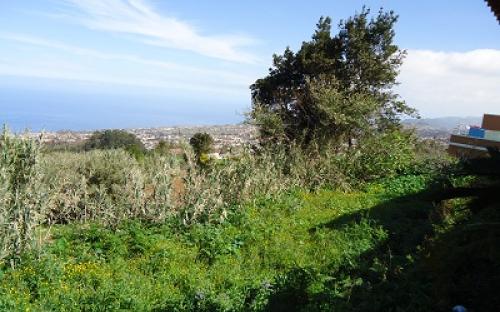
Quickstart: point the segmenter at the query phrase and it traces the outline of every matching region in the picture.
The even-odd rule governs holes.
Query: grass
[[[281,150],[255,155],[244,153],[232,159],[214,163],[202,170],[196,167],[188,153],[181,159],[154,154],[138,161],[122,150],[40,154],[38,145],[26,140],[11,139],[5,132],[0,142],[0,240],[0,311],[389,311],[449,311],[453,305],[462,304],[476,311],[490,311],[500,303],[495,291],[500,283],[500,256],[498,247],[500,215],[497,202],[484,209],[465,209],[472,201],[466,198],[435,204],[435,193],[445,185],[462,186],[476,185],[487,181],[476,176],[458,177],[450,168],[446,180],[433,180],[446,167],[428,157],[414,161],[406,153],[387,170],[387,148],[378,145],[378,152],[326,155],[307,154],[291,150],[287,158]]]
[[[433,229],[426,218],[433,205],[429,202],[414,196],[425,188],[427,180],[422,177],[407,177],[380,184],[373,184],[362,191],[346,193],[332,190],[323,190],[313,193],[298,189],[284,194],[278,198],[260,198],[247,205],[241,213],[229,215],[229,221],[221,225],[194,225],[185,229],[175,222],[159,225],[136,222],[123,222],[114,231],[97,224],[61,225],[52,229],[52,234],[40,256],[27,256],[17,270],[3,269],[0,282],[0,310],[17,311],[117,311],[121,310],[144,311],[265,311],[321,310],[330,311],[335,306],[340,312],[364,307],[353,299],[367,296],[367,287],[376,292],[377,284],[394,277],[392,271],[406,272],[410,259],[418,256],[418,247]],[[365,304],[374,303],[375,298],[365,298]]]

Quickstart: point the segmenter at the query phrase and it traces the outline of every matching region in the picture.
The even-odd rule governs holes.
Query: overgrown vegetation
[[[43,174],[40,168],[39,145],[33,141],[25,139],[17,139],[10,136],[5,128],[0,136],[0,261],[7,263],[12,267],[16,266],[23,252],[29,251],[37,241],[36,229],[45,219],[47,206],[44,194],[47,190],[42,182]]]
[[[42,311],[61,310],[80,311],[124,310],[141,311],[323,311],[388,311],[447,311],[458,302],[485,311],[492,311],[490,304],[495,302],[494,286],[498,279],[495,267],[498,263],[498,228],[478,224],[498,221],[498,210],[488,210],[487,214],[470,219],[455,209],[440,213],[426,196],[431,178],[424,176],[406,176],[367,186],[364,191],[344,192],[325,190],[313,193],[299,190],[283,193],[279,196],[257,198],[232,215],[224,224],[197,224],[186,228],[170,221],[160,225],[135,221],[121,223],[113,229],[94,223],[55,226],[42,256],[25,254],[20,268],[4,271],[0,284],[0,307],[5,310],[18,311],[29,309]],[[488,239],[475,239],[480,233],[487,234]],[[464,204],[454,203],[457,209]],[[464,250],[463,239],[468,242]]]
[[[44,218],[47,224],[65,224],[75,221],[80,222],[97,221],[111,226],[132,218],[161,223],[174,214],[185,224],[202,221],[212,223],[222,222],[230,211],[237,210],[241,205],[257,196],[269,196],[297,187],[314,190],[326,187],[348,190],[360,183],[378,178],[393,176],[418,167],[411,134],[397,132],[365,144],[361,148],[334,155],[324,150],[304,149],[300,146],[288,145],[259,150],[257,155],[254,150],[246,150],[234,157],[212,164],[202,171],[196,169],[199,163],[196,157],[186,145],[183,159],[174,155],[159,153],[150,153],[140,161],[122,149],[94,150],[80,153],[64,152],[53,152],[42,155],[38,149],[30,149],[25,153],[15,157],[36,159],[36,180],[27,179],[24,183],[35,183],[31,192],[38,196],[44,196]],[[5,144],[29,144],[36,146],[35,142],[18,139],[4,134]],[[11,180],[22,172],[13,167],[6,172]],[[421,158],[420,163],[425,164],[427,160]],[[14,195],[15,189],[9,189]]]
[[[208,165],[209,159],[209,155],[213,150],[214,139],[207,133],[196,133],[191,137],[189,142],[196,156],[198,163],[203,166]]]
[[[2,256],[0,310],[63,310],[227,311],[322,311],[425,310],[446,311],[457,302],[489,311],[483,301],[494,302],[493,285],[498,282],[498,210],[494,203],[474,215],[467,212],[467,201],[448,201],[438,205],[432,194],[450,184],[458,188],[477,182],[477,178],[459,175],[461,168],[443,164],[443,157],[428,152],[432,147],[417,141],[410,134],[387,133],[378,140],[336,155],[312,150],[304,151],[302,146],[245,153],[212,165],[205,170],[197,170],[195,158],[187,148],[184,160],[152,152],[140,162],[122,150],[40,154],[36,142],[15,138],[5,134],[2,138],[2,218],[10,222],[2,231],[2,240],[9,249]],[[30,216],[29,232],[18,231],[26,216]],[[14,210],[21,206],[13,198],[22,200],[23,216]]]
[[[395,14],[380,12],[373,20],[365,10],[341,24],[339,35],[330,36],[330,19],[321,19],[312,42],[305,43],[297,54],[287,51],[283,57],[277,57],[271,74],[253,86],[254,104],[253,116],[261,127],[262,143],[217,161],[199,162],[210,149],[211,139],[201,134],[183,147],[183,157],[170,153],[171,147],[164,141],[152,152],[145,152],[138,139],[122,131],[105,131],[94,134],[83,151],[44,151],[38,142],[3,133],[0,139],[0,311],[389,311],[449,311],[453,305],[462,304],[474,311],[493,311],[500,303],[495,292],[500,281],[499,208],[492,194],[498,190],[498,157],[465,164],[449,159],[441,146],[420,140],[398,126],[398,114],[413,112],[391,91],[401,59],[400,50],[392,43]]]
[[[117,149],[124,149],[137,159],[143,158],[146,150],[143,144],[134,134],[121,130],[105,130],[103,131],[98,131],[94,132],[90,138],[85,142],[84,147],[85,150],[102,149],[100,150]]]

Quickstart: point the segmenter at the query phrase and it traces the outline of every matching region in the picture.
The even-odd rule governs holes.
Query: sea
[[[22,132],[26,130],[35,132],[73,130],[73,131],[107,129],[147,128],[173,126],[233,124],[244,121],[245,105],[228,101],[214,101],[214,99],[206,100],[202,98],[174,98],[166,96],[151,96],[136,94],[119,95],[115,94],[67,93],[42,90],[34,90],[24,91],[13,89],[0,89],[0,125],[6,125],[12,132]]]

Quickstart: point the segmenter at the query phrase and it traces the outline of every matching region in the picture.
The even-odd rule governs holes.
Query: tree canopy
[[[84,146],[85,150],[98,149],[115,149],[122,148],[129,151],[133,154],[142,153],[146,150],[143,144],[134,134],[121,130],[106,130],[104,131],[98,131],[94,132],[90,138],[86,142]]]
[[[287,48],[282,55],[273,55],[273,65],[266,77],[259,79],[251,86],[252,94],[252,117],[259,127],[263,138],[294,140],[303,139],[306,143],[312,140],[329,141],[339,141],[355,138],[375,129],[381,130],[398,125],[400,116],[406,114],[414,114],[415,110],[406,105],[392,89],[397,83],[396,79],[405,54],[394,42],[395,33],[394,26],[398,18],[392,11],[386,12],[381,9],[375,17],[370,17],[370,9],[363,8],[361,12],[339,23],[337,34],[332,35],[332,20],[328,17],[321,17],[311,40],[303,43],[297,53]]]
[[[192,136],[190,140],[190,145],[192,146],[194,151],[198,158],[202,155],[210,153],[212,149],[212,146],[214,142],[213,138],[207,133],[197,133]]]

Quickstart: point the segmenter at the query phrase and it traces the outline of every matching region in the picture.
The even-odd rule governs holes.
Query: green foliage
[[[276,289],[281,274],[285,274],[297,264],[326,269],[333,258],[340,265],[349,259],[355,259],[357,255],[384,238],[384,232],[376,226],[372,229],[369,223],[333,231],[325,230],[323,234],[310,234],[309,229],[338,215],[340,206],[347,204],[349,211],[360,209],[376,202],[376,198],[359,194],[323,193],[320,197],[300,192],[294,192],[277,199],[262,199],[247,207],[244,213],[234,217],[233,222],[222,225],[199,225],[179,231],[168,225],[160,226],[134,222],[122,223],[113,230],[107,229],[99,225],[69,225],[53,228],[52,241],[47,247],[46,252],[40,259],[26,257],[18,270],[5,272],[0,283],[0,308],[15,311],[28,308],[35,310],[45,309],[50,310],[64,309],[69,311],[85,309],[91,311],[107,310],[206,311],[222,310],[243,311],[261,311],[267,306],[269,298]]]
[[[414,167],[412,137],[402,133],[394,132],[367,139],[344,153],[337,153],[333,150],[311,146],[306,150],[298,145],[276,145],[257,150],[257,154],[250,150],[242,150],[239,156],[215,163],[204,170],[197,170],[205,154],[199,158],[190,154],[187,148],[183,161],[172,155],[152,153],[139,162],[124,151],[117,150],[91,151],[84,153],[62,153],[52,152],[41,157],[37,174],[43,177],[43,184],[47,189],[47,201],[44,218],[47,224],[81,221],[95,221],[113,225],[129,218],[136,218],[158,222],[162,222],[169,216],[176,215],[185,225],[200,222],[217,223],[224,222],[230,212],[239,210],[244,203],[258,196],[269,196],[297,187],[303,187],[311,190],[328,187],[346,190],[370,180],[391,176]]]
[[[302,43],[300,50],[295,53],[287,48],[282,55],[274,55],[273,66],[266,77],[258,80],[252,85],[253,110],[251,116],[259,127],[263,138],[268,139],[304,140],[308,143],[313,140],[340,142],[347,142],[351,139],[360,137],[374,128],[383,129],[391,128],[398,124],[399,116],[403,114],[413,114],[415,111],[406,105],[392,89],[396,83],[396,79],[404,54],[393,42],[395,34],[394,26],[398,18],[394,13],[381,11],[374,17],[370,18],[370,11],[364,8],[361,12],[340,23],[338,35],[331,35],[331,18],[321,18],[311,41]]]
[[[206,154],[211,152],[213,147],[213,138],[207,133],[196,133],[189,141],[196,155],[200,155],[204,153]]]
[[[458,302],[477,311],[494,311],[500,303],[500,299],[496,294],[495,286],[500,284],[500,249],[498,245],[500,238],[500,212],[498,205],[494,205],[482,209],[476,214],[462,220],[458,219],[450,230],[442,234],[442,238],[436,241],[433,247],[433,252],[424,264],[425,273],[435,277],[431,287],[433,296],[439,299],[437,308],[444,310]]]
[[[171,174],[177,170],[170,166],[176,166],[176,160],[158,155],[144,160],[143,165],[123,150],[97,150],[79,154],[67,153],[54,153],[42,158],[40,171],[44,172],[44,183],[49,189],[49,196],[47,222],[54,223],[66,223],[74,221],[98,221],[109,225],[113,225],[129,218],[139,218],[159,222],[164,220],[171,212]]]
[[[361,138],[369,134],[372,126],[372,118],[379,108],[377,101],[373,96],[359,92],[346,92],[341,90],[338,82],[330,82],[321,76],[311,83],[308,80],[306,89],[311,93],[306,96],[310,97],[308,107],[314,118],[308,117],[310,124],[307,128],[313,131],[315,139],[322,143],[327,143],[331,140],[346,141],[350,143],[353,138]]]
[[[444,310],[457,303],[464,303],[469,307],[478,306],[488,311],[487,306],[479,306],[490,294],[497,277],[495,232],[488,241],[466,236],[466,241],[478,243],[461,252],[454,252],[464,242],[468,221],[460,216],[464,231],[454,232],[453,213],[436,218],[436,208],[424,191],[432,186],[432,177],[405,175],[366,185],[364,191],[344,192],[333,190],[306,191],[301,189],[264,194],[234,210],[228,209],[225,223],[193,223],[188,227],[180,226],[175,218],[167,218],[161,223],[122,220],[111,229],[100,223],[76,223],[54,226],[41,255],[24,253],[21,265],[15,270],[0,268],[0,310],[18,311],[33,310],[85,310],[200,311],[369,311],[384,309],[390,311],[412,311],[433,310],[439,300],[438,310]],[[121,167],[139,166],[129,157],[129,163],[120,167],[87,170],[96,174],[95,182],[101,185],[121,185]],[[250,174],[252,169],[241,160],[241,167],[231,167],[211,177],[226,181]],[[499,219],[494,210],[485,210],[471,221],[474,228],[480,225],[495,231],[489,224]],[[487,268],[489,274],[483,276],[479,268],[464,275],[462,270],[471,265],[467,260],[472,250],[475,258]],[[222,184],[217,192],[206,194],[228,196],[252,180],[245,180],[224,193],[218,193],[232,184]],[[480,278],[489,286],[473,287],[475,278]],[[97,172],[118,172],[105,178]],[[163,162],[149,163],[153,171]],[[491,252],[482,252],[479,246],[486,246]],[[268,166],[255,172],[270,172]],[[101,157],[108,159],[115,157],[108,154]],[[103,152],[96,151],[94,157]]]
[[[0,311],[124,311],[445,311],[455,304],[464,304],[472,310],[487,311],[500,305],[495,292],[500,281],[498,238],[500,217],[494,197],[498,192],[498,158],[473,161],[450,173],[440,147],[417,140],[412,133],[398,129],[398,115],[414,112],[392,92],[403,54],[393,42],[395,14],[381,11],[372,19],[367,9],[340,24],[339,34],[331,36],[331,19],[321,18],[311,42],[305,42],[296,54],[287,49],[283,56],[276,56],[269,75],[252,85],[253,116],[260,124],[261,135],[272,139],[261,146],[207,166],[213,140],[206,132],[194,135],[181,160],[171,155],[164,141],[149,155],[135,136],[117,129],[94,133],[85,145],[86,153],[73,153],[51,150],[51,154],[40,154],[38,142],[8,135],[5,130],[0,140]],[[433,196],[447,184],[478,200],[452,200],[437,205]]]
[[[14,267],[23,253],[33,247],[33,242],[38,238],[35,232],[37,226],[44,220],[47,196],[45,186],[41,183],[42,175],[40,171],[39,144],[32,140],[12,137],[5,128],[0,137],[0,266],[3,261],[7,261]]]
[[[446,171],[450,171],[449,168],[454,166],[456,159],[454,159],[447,153],[447,146],[441,142],[433,140],[417,140],[414,145],[415,161],[409,169],[405,170],[405,173],[416,174],[433,174],[446,173]]]
[[[206,170],[198,170],[195,157],[188,148],[183,160],[153,152],[139,162],[123,150],[98,150],[81,153],[60,153],[40,154],[35,142],[5,135],[1,141],[0,184],[1,217],[5,220],[0,237],[4,247],[0,267],[0,310],[13,311],[89,310],[188,311],[366,311],[380,310],[401,311],[444,310],[457,303],[488,310],[481,302],[490,298],[498,280],[497,214],[493,206],[472,215],[463,209],[468,201],[453,201],[436,206],[432,194],[439,191],[443,181],[434,182],[434,176],[444,172],[439,150],[416,141],[410,132],[385,131],[364,138],[345,151],[288,144],[241,152],[238,156],[215,163]],[[460,177],[456,172],[450,183],[458,187],[487,182],[477,177]],[[21,249],[16,248],[19,238],[25,243]],[[477,280],[483,281],[486,286],[473,284]]]
[[[156,146],[155,147],[153,151],[155,153],[166,156],[170,155],[170,151],[173,146],[169,143],[164,140],[160,140]]]
[[[83,152],[85,149],[85,142],[71,143],[62,143],[59,142],[55,143],[48,143],[44,144],[41,148],[42,153],[63,152]]]
[[[144,160],[145,155],[146,151],[144,147],[141,142],[141,145],[137,145],[137,144],[127,146],[125,149],[129,154],[137,160],[140,161]]]
[[[196,156],[196,161],[201,168],[208,168],[211,162],[211,160],[208,154],[212,152],[213,148],[214,140],[211,135],[207,133],[203,133],[197,132],[190,140],[189,138],[189,143],[193,149],[194,153]]]
[[[84,147],[85,150],[100,149],[106,150],[107,149],[125,149],[133,156],[137,159],[140,159],[144,157],[145,149],[144,145],[142,143],[135,135],[122,130],[107,130],[103,131],[98,131],[92,134],[92,136],[85,142]]]
[[[369,136],[359,142],[359,148],[350,151],[346,156],[352,160],[348,163],[352,166],[353,173],[357,180],[365,181],[394,176],[410,169],[415,162],[416,156],[414,147],[417,140],[415,136],[410,132],[396,131],[392,131]]]

